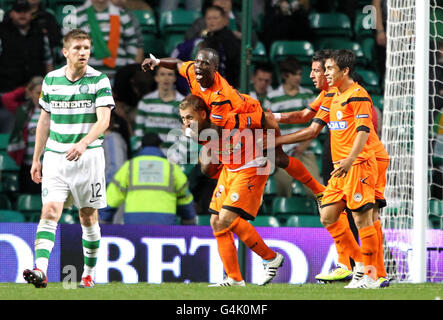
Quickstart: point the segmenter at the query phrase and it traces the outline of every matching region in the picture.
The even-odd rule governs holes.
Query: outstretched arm
[[[281,113],[279,119],[275,119],[281,123],[292,124],[296,124],[305,123],[312,119],[315,115],[316,113],[315,111],[308,108],[298,111],[296,111]]]
[[[276,137],[275,145],[276,147],[285,144],[291,144],[308,140],[312,139],[318,136],[318,135],[321,131],[323,127],[323,125],[319,123],[315,122],[312,122],[310,126],[306,128],[293,133]]]
[[[172,70],[179,69],[183,62],[179,59],[175,58],[163,58],[159,59],[155,58],[151,53],[150,58],[147,58],[143,61],[141,66],[142,70],[146,72],[149,69],[153,70],[155,66],[159,66],[167,68]]]

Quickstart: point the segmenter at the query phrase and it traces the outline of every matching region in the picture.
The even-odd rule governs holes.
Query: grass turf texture
[[[117,282],[106,284],[97,284],[93,289],[65,289],[62,283],[49,283],[47,289],[36,289],[32,284],[0,283],[0,300],[183,300],[306,300],[438,300],[443,297],[443,283],[407,284],[393,284],[388,288],[374,290],[356,289],[343,289],[345,283],[292,285],[288,284],[270,284],[263,287],[250,284],[245,287],[222,287],[208,288],[206,283],[193,283],[189,284],[177,283],[149,284],[145,283],[133,284],[125,284]]]

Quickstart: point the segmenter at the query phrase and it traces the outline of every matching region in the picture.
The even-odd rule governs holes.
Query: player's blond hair
[[[90,41],[88,42],[91,42],[91,38],[88,33],[80,29],[73,29],[66,34],[63,39],[63,47],[67,49],[69,48],[69,45],[72,40],[76,39],[80,40],[84,40],[85,39]]]
[[[203,110],[207,112],[208,112],[208,109],[203,99],[195,95],[191,94],[187,96],[186,96],[179,105],[180,110],[184,110],[190,107],[195,111],[199,111]]]

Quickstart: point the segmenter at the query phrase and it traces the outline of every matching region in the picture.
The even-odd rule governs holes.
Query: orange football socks
[[[377,276],[380,277],[386,277],[386,271],[384,263],[383,239],[383,234],[380,220],[378,220],[374,222],[374,226],[377,232],[378,242],[377,263],[376,267],[377,269]]]
[[[289,157],[289,164],[284,170],[291,176],[305,185],[312,190],[312,192],[316,195],[324,191],[326,187],[320,183],[314,178],[301,161],[293,157]]]
[[[266,245],[261,237],[256,230],[253,225],[252,225],[241,217],[237,217],[233,222],[229,228],[233,232],[237,235],[240,240],[245,243],[245,245],[257,254],[264,260],[270,260],[276,257],[276,253],[272,250]]]
[[[326,227],[326,228],[334,240],[337,250],[343,251],[345,256],[351,257],[354,261],[359,262],[364,262],[360,248],[352,233],[347,220],[346,221],[342,218],[339,218],[336,222]]]
[[[346,250],[343,246],[341,242],[339,241],[340,242],[336,243],[336,247],[338,255],[338,263],[339,263],[346,266],[348,270],[352,270],[352,267],[350,263],[350,258]],[[346,224],[347,226],[348,222],[347,214],[344,210],[339,216],[339,220],[343,220],[341,224]]]
[[[238,261],[237,250],[235,246],[234,239],[232,232],[227,229],[217,232],[213,232],[217,242],[219,254],[223,264],[227,276],[237,281],[242,281],[243,279],[241,274],[239,265]]]

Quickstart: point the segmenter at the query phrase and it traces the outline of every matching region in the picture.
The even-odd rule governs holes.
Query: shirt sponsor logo
[[[92,101],[90,100],[80,100],[78,101],[52,101],[50,102],[51,108],[58,109],[72,109],[87,108],[91,108],[92,106]]]
[[[328,128],[331,130],[343,130],[347,128],[347,121],[330,121],[328,124]]]

